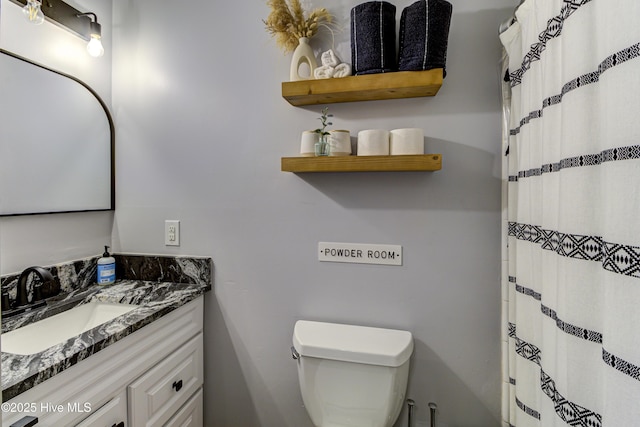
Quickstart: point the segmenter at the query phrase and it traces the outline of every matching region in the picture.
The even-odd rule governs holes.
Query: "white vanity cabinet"
[[[128,386],[129,406],[129,418],[133,426],[149,426],[164,425],[187,401],[193,394],[201,388],[203,381],[202,336],[200,334],[183,345],[168,357]]]
[[[203,382],[203,295],[196,299],[138,330],[64,371],[9,400],[23,406],[30,404],[31,411],[21,414],[2,412],[2,426],[8,426],[26,415],[38,416],[38,427],[57,427],[66,426],[89,427],[203,426],[202,386]]]
[[[92,411],[92,414],[80,422],[76,427],[105,426],[110,426],[123,427],[128,424],[126,423],[128,411],[127,410],[127,398],[126,391],[124,390],[118,394],[97,410]]]
[[[203,394],[202,389],[199,389],[182,407],[169,421],[164,427],[199,427],[203,426]]]

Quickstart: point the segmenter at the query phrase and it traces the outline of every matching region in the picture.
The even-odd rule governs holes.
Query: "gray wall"
[[[290,55],[283,55],[261,23],[269,12],[265,1],[221,2],[196,0],[187,3],[140,0],[114,2],[114,109],[118,131],[118,188],[113,247],[122,251],[211,255],[215,265],[215,291],[206,298],[206,426],[310,426],[298,390],[296,367],[289,354],[293,324],[300,318],[408,329],[416,336],[408,396],[416,400],[416,426],[428,425],[428,401],[439,405],[441,426],[499,426],[500,378],[500,184],[499,23],[513,12],[513,0],[455,0],[448,57],[448,75],[437,97],[330,105],[335,128],[357,131],[370,128],[419,127],[425,129],[427,152],[443,153],[443,169],[435,173],[385,173],[297,175],[279,171],[280,157],[298,154],[300,132],[317,127],[320,107],[294,108],[281,98],[281,82],[288,79]],[[318,241],[401,244],[405,250],[403,267],[319,263],[315,252]],[[316,2],[337,16],[336,51],[343,60],[350,62],[348,13],[360,0]],[[165,219],[180,219],[182,243],[178,249],[163,246],[163,223]],[[331,36],[311,40],[318,52],[331,47]],[[397,18],[410,1],[396,1]]]

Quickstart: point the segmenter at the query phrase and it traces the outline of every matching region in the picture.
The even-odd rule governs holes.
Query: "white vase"
[[[301,37],[299,40],[299,44],[294,51],[291,63],[290,74],[290,81],[295,81],[313,79],[314,77],[314,71],[317,67],[317,62],[316,62],[313,50],[309,44],[309,41],[307,37]],[[302,76],[299,74],[301,65],[306,63],[309,68],[309,76]]]
[[[311,157],[315,156],[315,144],[319,141],[320,137],[319,133],[312,130],[307,130],[302,133],[301,140],[301,145],[300,152],[301,156],[306,157]]]
[[[329,135],[330,151],[330,156],[347,156],[351,155],[351,141],[350,134],[349,130],[331,130]]]

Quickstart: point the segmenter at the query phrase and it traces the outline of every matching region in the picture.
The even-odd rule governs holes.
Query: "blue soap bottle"
[[[115,258],[110,255],[108,251],[109,246],[105,246],[105,251],[102,256],[98,261],[97,270],[97,283],[103,285],[112,284],[115,282],[116,274]]]

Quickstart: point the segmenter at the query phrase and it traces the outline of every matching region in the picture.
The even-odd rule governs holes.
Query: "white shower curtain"
[[[505,230],[507,247],[503,283],[503,362],[503,426],[529,426],[640,427],[640,0],[526,0],[516,11],[516,21],[500,37],[508,56],[508,70],[511,99],[504,146],[508,165]]]

